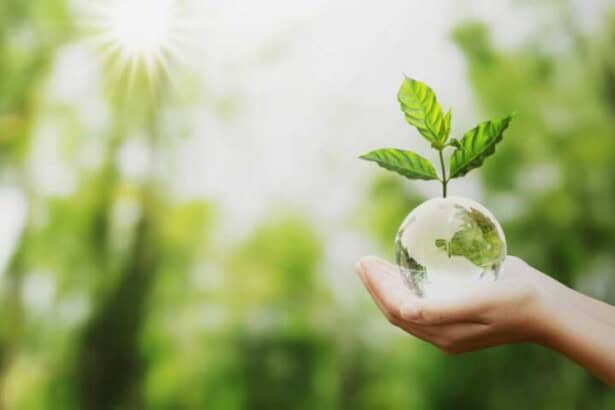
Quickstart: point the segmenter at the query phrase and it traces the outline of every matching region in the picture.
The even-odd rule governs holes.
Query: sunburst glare
[[[136,74],[144,70],[148,79],[153,82],[164,76],[170,77],[169,72],[169,67],[172,62],[183,59],[182,48],[187,33],[188,21],[181,13],[177,0],[112,0],[95,6],[88,24],[95,32],[94,42],[103,50],[105,59],[113,65],[113,74],[118,75],[127,75],[130,82],[134,81]]]

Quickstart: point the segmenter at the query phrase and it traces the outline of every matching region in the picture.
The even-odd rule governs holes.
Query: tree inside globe
[[[439,180],[442,185],[442,197],[428,200],[410,212],[401,225],[395,239],[396,259],[406,283],[415,294],[422,297],[443,298],[452,296],[486,280],[496,280],[501,265],[507,254],[505,235],[496,218],[484,206],[468,198],[447,196],[448,183],[453,179],[464,176],[470,171],[481,166],[486,158],[494,153],[496,145],[502,140],[504,132],[510,125],[512,114],[501,119],[483,122],[463,135],[461,139],[450,138],[452,111],[444,113],[432,89],[419,81],[405,77],[398,94],[398,100],[407,122],[416,128],[438,153],[440,169],[440,176],[430,161],[414,152],[395,148],[383,148],[364,154],[361,159],[374,162],[386,169],[415,180]],[[452,149],[447,173],[444,156],[446,149]]]

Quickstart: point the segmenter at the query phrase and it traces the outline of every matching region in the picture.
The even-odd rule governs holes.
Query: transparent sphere
[[[396,236],[396,259],[409,288],[418,295],[423,297],[446,298],[469,289],[483,281],[492,281],[496,279],[501,265],[507,253],[505,236],[501,227],[495,218],[485,207],[470,199],[459,197],[432,198],[411,211],[402,224]]]

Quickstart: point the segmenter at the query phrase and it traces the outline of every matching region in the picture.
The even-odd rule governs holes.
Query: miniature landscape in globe
[[[476,280],[495,280],[502,262],[506,254],[506,243],[503,231],[497,221],[489,211],[475,201],[458,197],[430,199],[413,210],[402,223],[395,239],[396,261],[408,286],[419,296],[441,298],[452,296],[462,288],[469,288]]]

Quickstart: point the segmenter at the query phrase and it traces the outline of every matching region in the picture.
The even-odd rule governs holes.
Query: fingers
[[[401,309],[401,315],[404,320],[425,324],[446,324],[463,322],[489,324],[494,320],[507,320],[513,317],[520,317],[520,309],[530,305],[535,294],[535,286],[523,282],[501,280],[496,282],[475,284],[471,290],[461,290],[459,295],[449,299],[417,299],[406,304]]]
[[[479,290],[448,300],[421,298],[414,296],[407,288],[399,272],[398,267],[380,258],[371,256],[362,258],[357,265],[356,269],[358,274],[377,305],[389,320],[391,322],[399,326],[401,322],[406,322],[418,324],[443,324],[459,322],[484,323],[483,313],[487,312],[490,308],[492,303],[492,298],[486,296],[494,293]]]
[[[416,323],[437,325],[463,322],[487,324],[486,315],[492,309],[493,303],[493,295],[492,290],[487,291],[476,290],[452,299],[416,299],[404,304],[401,308],[401,317],[405,320]]]
[[[377,257],[365,257],[360,260],[357,266],[357,273],[361,279],[376,303],[391,323],[398,325],[402,322],[401,312],[401,308],[404,304],[416,299],[407,288],[400,275],[397,267]]]
[[[355,272],[359,277],[368,291],[372,297],[375,303],[384,315],[387,316],[386,309],[382,304],[379,299],[374,296],[376,292],[372,288],[370,282],[366,279],[365,275],[364,270],[360,263],[355,266]]]
[[[446,353],[453,354],[468,352],[480,348],[490,346],[490,338],[487,336],[489,332],[488,325],[463,322],[465,323],[458,323],[439,325],[426,325],[422,327],[423,331],[427,337],[422,340],[427,341]]]

